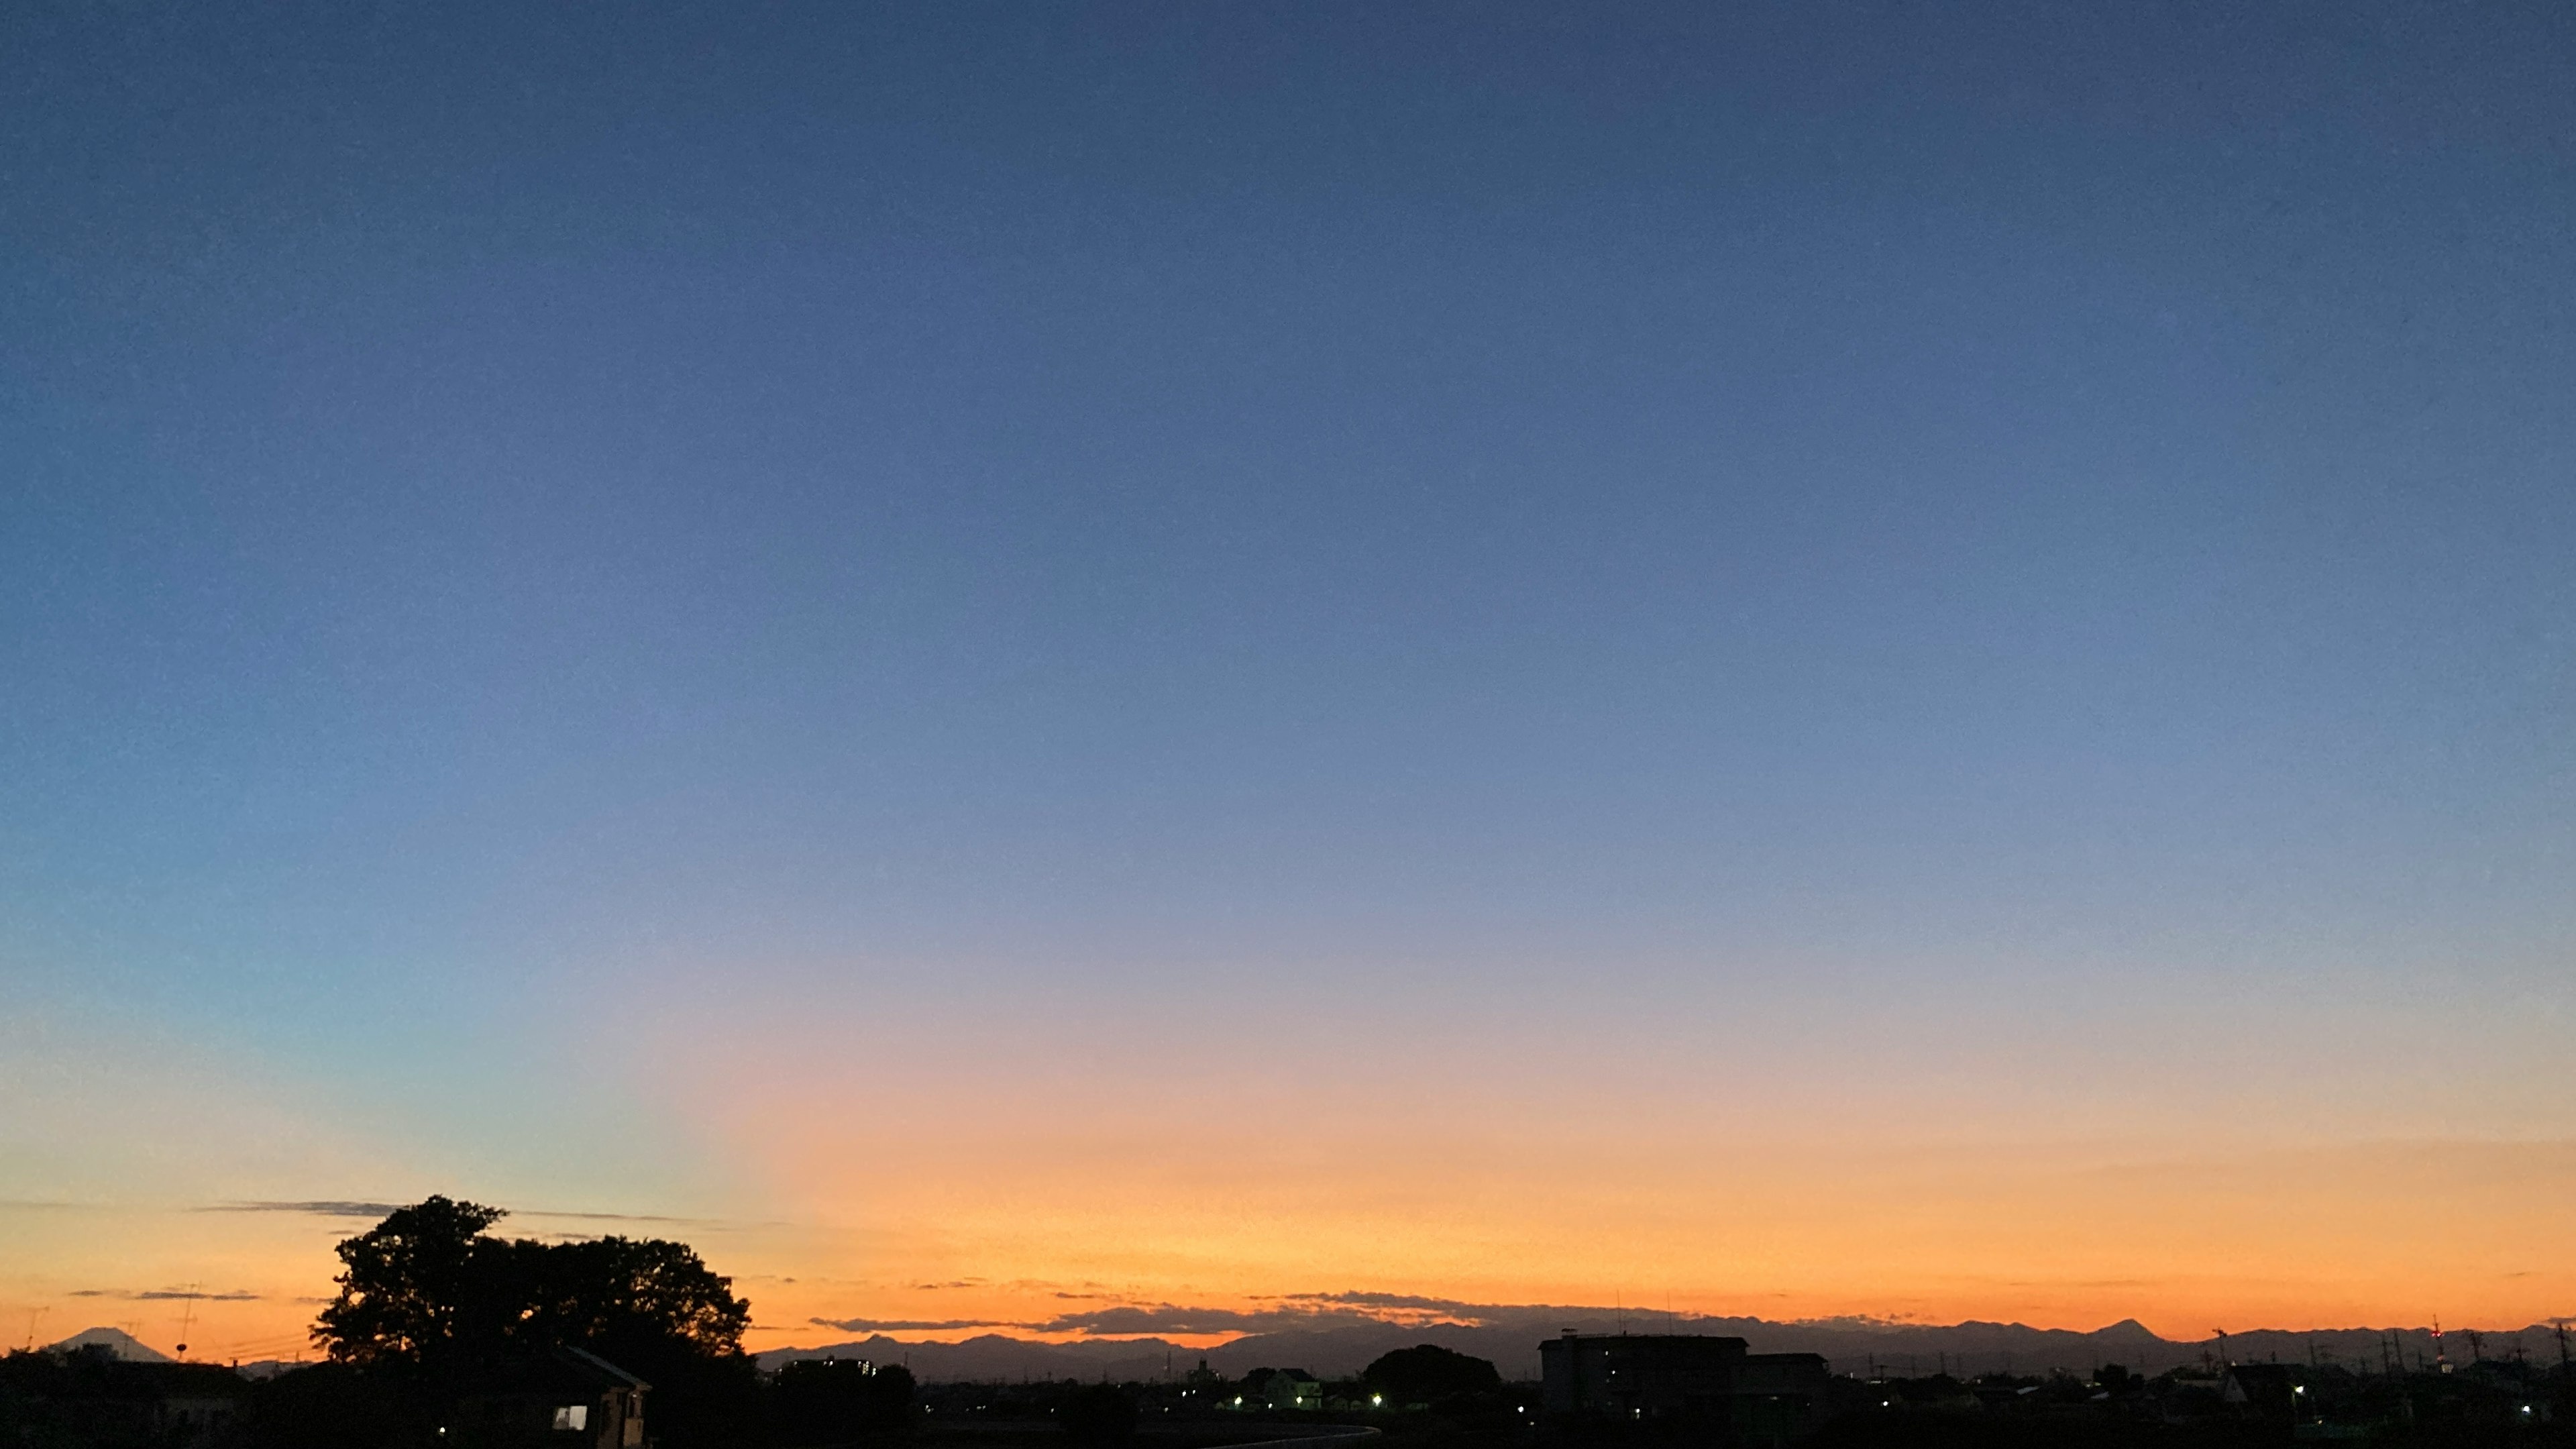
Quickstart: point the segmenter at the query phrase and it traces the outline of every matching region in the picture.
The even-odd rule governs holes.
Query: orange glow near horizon
[[[1861,1315],[1929,1323],[1985,1319],[2082,1330],[2134,1316],[2171,1339],[2198,1339],[2215,1323],[2235,1330],[2445,1322],[2517,1328],[2564,1310],[2567,1266],[2526,1256],[2549,1237],[2544,1203],[2576,1183],[2576,1148],[2425,1144],[2122,1164],[2034,1166],[2024,1154],[1929,1152],[1898,1160],[1787,1153],[1624,1184],[1615,1194],[1552,1187],[1546,1175],[1456,1162],[1320,1174],[1311,1164],[1125,1164],[1133,1173],[1045,1165],[944,1175],[930,1153],[890,1158],[876,1141],[875,1161],[905,1168],[906,1191],[867,1187],[868,1218],[679,1228],[755,1305],[754,1349],[865,1337],[816,1320],[895,1320],[894,1337],[916,1341],[999,1331],[1060,1341],[1082,1335],[1049,1323],[1065,1312],[1124,1303],[1238,1310],[1277,1308],[1280,1295],[1362,1289],[1496,1305],[1613,1303],[1780,1320]],[[53,1267],[51,1289],[15,1281],[0,1310],[40,1342],[98,1324],[120,1326],[167,1352],[191,1310],[194,1358],[309,1357],[302,1333],[330,1286],[332,1241],[366,1226],[356,1219],[136,1210],[106,1220],[63,1212],[31,1236],[20,1213],[11,1236]],[[170,1298],[74,1296],[80,1274],[203,1290],[193,1311]],[[836,1189],[835,1153],[808,1155],[798,1193],[820,1203]],[[1203,1347],[1233,1334],[1162,1334]],[[2479,1232],[2427,1230],[2426,1224],[2477,1224]]]
[[[1780,1320],[1859,1316],[1927,1323],[1990,1320],[2083,1331],[2132,1317],[2172,1339],[2197,1340],[2210,1330],[2450,1323],[2516,1328],[2568,1312],[2576,1276],[2555,1231],[2576,1179],[2576,1144],[2563,1137],[2348,1136],[2291,1097],[2272,1114],[2231,1113],[2174,1093],[2106,1052],[2052,1102],[1970,1095],[1938,1055],[1868,1037],[1785,1077],[1776,1050],[1696,1057],[1636,1030],[1586,1078],[1559,1069],[1585,1049],[1497,1020],[1491,1059],[1401,1053],[1391,1035],[1281,1027],[1244,1052],[1191,1001],[1121,1022],[1030,1008],[1010,1016],[930,1002],[870,1015],[824,1000],[801,1022],[697,1011],[607,1025],[644,1063],[619,1106],[667,1171],[657,1184],[397,1168],[294,1099],[235,1088],[222,1115],[62,1113],[34,1148],[66,1164],[109,1148],[86,1180],[157,1183],[151,1198],[65,1189],[59,1203],[0,1203],[0,1327],[21,1344],[108,1324],[167,1351],[190,1314],[191,1357],[294,1357],[333,1282],[332,1243],[369,1225],[363,1216],[219,1209],[260,1199],[411,1199],[438,1190],[518,1209],[504,1232],[623,1232],[688,1240],[754,1304],[753,1348],[846,1341],[881,1323],[911,1341],[995,1331],[1062,1340],[1086,1332],[1075,1315],[1123,1305],[1257,1313],[1293,1296],[1359,1291],[1486,1305],[1632,1306]],[[1877,1085],[1897,1072],[1953,1087],[1919,1107]],[[1231,1330],[1161,1335],[1187,1345],[1223,1342]],[[208,1058],[184,1072],[219,1081],[230,1067]]]
[[[1736,1007],[1746,1045],[1722,1055],[1646,1016],[1607,1027],[1487,1007],[1450,1008],[1446,1032],[1407,1032],[1422,1007],[1396,980],[1368,987],[1378,1022],[1238,1021],[1181,987],[1115,1020],[1085,1009],[995,1011],[970,996],[905,1003],[901,1028],[818,992],[807,1018],[690,1016],[696,1077],[664,1086],[693,1135],[809,1233],[797,1282],[763,1289],[764,1345],[813,1341],[814,1319],[1041,1324],[1091,1301],[1236,1308],[1291,1294],[1365,1289],[1482,1304],[1649,1304],[1714,1315],[2012,1321],[2080,1331],[2134,1317],[2169,1336],[2198,1340],[2212,1324],[2281,1327],[2544,1320],[2576,1299],[2576,1265],[2552,1247],[2556,1209],[2576,1184],[2576,1145],[2559,1134],[2464,1139],[2410,1108],[2384,1066],[2411,1050],[2455,1052],[2438,1023],[2302,1002],[2303,1019],[2384,1057],[2315,1065],[2301,1094],[2272,1085],[2290,1070],[2250,993],[2243,1025],[2199,1027],[2203,1064],[2248,1063],[2229,1085],[2195,1096],[2192,1065],[2138,1046],[2173,1002],[2115,1002],[2130,1030],[2093,1039],[2036,1025],[2017,1031],[2020,1061],[1997,1064],[1977,1040],[1925,1039],[1899,992],[1822,1030],[1749,993]],[[2249,1114],[2229,1097],[2271,1091],[2276,1108]]]

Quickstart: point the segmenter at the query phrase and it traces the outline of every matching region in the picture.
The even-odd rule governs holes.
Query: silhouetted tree
[[[569,1343],[594,1352],[658,1384],[701,1363],[742,1358],[741,1338],[749,1323],[749,1304],[731,1295],[729,1280],[709,1270],[693,1249],[673,1241],[613,1238],[553,1244],[524,1240],[510,1242],[494,1259],[494,1271],[507,1279],[490,1295],[511,1318],[499,1328],[511,1343],[534,1348]]]
[[[402,1399],[413,1414],[438,1414],[505,1366],[561,1346],[578,1346],[608,1359],[654,1385],[647,1413],[657,1438],[681,1444],[752,1413],[757,1371],[740,1349],[750,1307],[684,1243],[619,1238],[553,1244],[488,1236],[502,1210],[436,1196],[392,1212],[375,1229],[342,1242],[339,1293],[319,1316],[313,1333],[333,1361],[362,1371]]]
[[[730,1295],[730,1280],[712,1272],[692,1249],[675,1241],[607,1238],[550,1245],[523,1241],[511,1245],[522,1278],[521,1293],[529,1313],[520,1331],[559,1341],[611,1346],[642,1343],[681,1345],[702,1356],[738,1354],[749,1319],[748,1303]]]
[[[658,1354],[671,1347],[706,1357],[739,1354],[749,1305],[730,1294],[730,1280],[714,1273],[683,1243],[615,1237],[555,1244],[487,1237],[503,1210],[434,1196],[415,1206],[396,1209],[373,1230],[340,1243],[339,1294],[319,1315],[314,1335],[332,1360],[364,1367],[394,1364],[428,1365],[456,1356],[478,1357],[507,1345],[577,1344],[601,1353]]]
[[[1431,1402],[1459,1395],[1500,1392],[1500,1374],[1492,1362],[1428,1344],[1382,1354],[1363,1371],[1363,1379],[1375,1390],[1398,1402]]]
[[[401,1368],[438,1373],[447,1370],[463,1348],[481,1337],[497,1338],[505,1311],[492,1292],[504,1245],[483,1235],[505,1213],[499,1209],[434,1195],[415,1205],[396,1209],[373,1229],[339,1243],[337,1252],[344,1266],[335,1300],[319,1313],[313,1335],[332,1361],[367,1368]]]
[[[1136,1436],[1137,1406],[1122,1388],[1107,1384],[1096,1384],[1076,1390],[1061,1407],[1058,1417],[1063,1432],[1072,1443],[1085,1446],[1114,1446],[1128,1444]]]

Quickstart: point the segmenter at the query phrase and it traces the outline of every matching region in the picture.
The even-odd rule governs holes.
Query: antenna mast
[[[183,1359],[189,1347],[187,1340],[193,1321],[193,1311],[198,1298],[198,1290],[201,1285],[192,1283],[189,1290],[181,1327],[175,1347],[177,1355]]]

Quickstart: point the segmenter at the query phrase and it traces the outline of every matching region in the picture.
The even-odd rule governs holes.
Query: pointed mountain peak
[[[118,1359],[127,1362],[158,1363],[173,1362],[168,1356],[144,1344],[121,1329],[101,1326],[90,1328],[50,1345],[52,1349],[66,1351],[95,1347],[106,1349]]]
[[[2093,1336],[2101,1337],[2161,1339],[2154,1332],[2133,1318],[2125,1318],[2116,1323],[2095,1330]]]

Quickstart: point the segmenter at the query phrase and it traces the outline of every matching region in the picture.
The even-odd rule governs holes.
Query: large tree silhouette
[[[738,1354],[748,1322],[748,1303],[731,1295],[729,1280],[710,1271],[693,1249],[675,1241],[607,1238],[550,1245],[523,1241],[510,1244],[517,1285],[513,1296],[525,1315],[515,1332],[540,1340],[587,1345],[614,1359],[620,1349],[630,1354],[679,1352],[712,1357]]]
[[[340,1243],[339,1293],[319,1315],[313,1334],[332,1360],[366,1371],[423,1409],[438,1410],[511,1365],[564,1345],[603,1356],[654,1384],[659,1429],[684,1427],[718,1403],[740,1400],[754,1380],[741,1346],[750,1307],[684,1243],[616,1237],[561,1243],[496,1238],[487,1231],[505,1215],[501,1209],[436,1196],[393,1211],[372,1230]]]
[[[1371,1385],[1400,1402],[1428,1402],[1460,1395],[1499,1391],[1500,1375],[1494,1363],[1435,1345],[1427,1344],[1386,1353],[1368,1365],[1362,1376]]]
[[[483,1234],[505,1214],[499,1209],[433,1195],[417,1205],[395,1209],[371,1231],[342,1241],[336,1249],[344,1267],[335,1299],[319,1313],[313,1336],[332,1360],[368,1368],[447,1372],[463,1353],[497,1346],[504,1309],[494,1294],[506,1245]]]
[[[394,1211],[372,1230],[340,1243],[339,1293],[319,1315],[314,1334],[333,1360],[363,1366],[441,1367],[472,1364],[500,1353],[562,1344],[665,1356],[672,1351],[711,1358],[739,1354],[750,1307],[684,1243],[616,1237],[553,1244],[491,1237],[486,1231],[506,1214],[501,1209],[436,1196]]]

